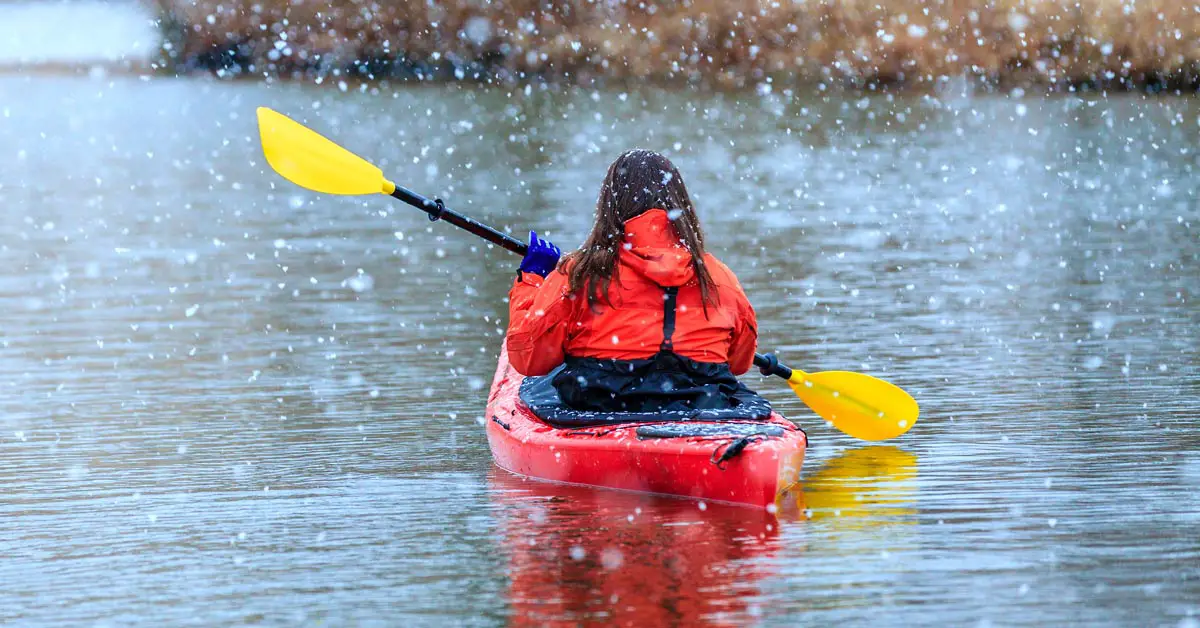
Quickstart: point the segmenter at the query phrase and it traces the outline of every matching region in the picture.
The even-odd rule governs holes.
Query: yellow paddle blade
[[[258,107],[257,113],[263,150],[268,163],[276,172],[297,185],[317,192],[341,195],[359,195],[379,193],[390,194],[395,187],[385,179],[380,169],[317,133],[281,114],[266,107]]]
[[[815,412],[843,432],[853,437],[869,441],[886,440],[903,434],[916,423],[919,412],[918,405],[910,395],[898,387],[885,381],[865,374],[841,371],[806,373],[796,370],[788,381],[794,392]]]

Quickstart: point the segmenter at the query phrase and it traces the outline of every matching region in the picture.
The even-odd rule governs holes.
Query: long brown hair
[[[680,173],[671,161],[659,153],[650,150],[634,149],[621,154],[609,167],[598,197],[595,226],[582,248],[569,256],[569,288],[574,294],[586,289],[589,306],[595,308],[602,300],[611,303],[608,292],[611,281],[616,278],[618,253],[623,243],[625,222],[651,209],[666,210],[681,244],[689,251],[705,308],[716,295],[715,283],[704,262],[704,238],[696,212]]]

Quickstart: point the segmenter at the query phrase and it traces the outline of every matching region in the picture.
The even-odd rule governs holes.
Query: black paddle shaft
[[[516,254],[523,256],[527,250],[526,244],[485,224],[447,208],[441,199],[429,199],[398,184],[390,195],[427,213],[431,221],[443,220]],[[780,363],[774,354],[760,354],[756,353],[754,357],[754,365],[759,367],[763,375],[774,375],[787,379],[792,375],[792,369]]]
[[[777,357],[773,353],[765,354],[755,353],[753,363],[760,368],[760,370],[764,376],[775,375],[789,380],[792,374],[792,369],[780,363]]]
[[[447,208],[441,199],[429,199],[419,194],[400,186],[396,186],[391,196],[407,203],[427,213],[431,221],[443,220],[469,232],[505,249],[522,256],[526,253],[527,248],[526,244],[508,235],[466,216]]]

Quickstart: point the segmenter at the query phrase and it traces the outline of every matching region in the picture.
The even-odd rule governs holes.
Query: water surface
[[[11,75],[0,78],[0,405],[0,621],[16,623],[544,623],[920,623],[1193,625],[1200,617],[1200,306],[1200,207],[1196,190],[1200,109],[1194,99],[773,94],[639,92],[292,84]],[[569,249],[584,238],[604,167],[633,145],[666,150],[679,164],[700,210],[712,250],[736,271],[759,313],[762,346],[809,370],[859,369],[911,390],[923,407],[921,422],[890,449],[868,449],[825,426],[775,381],[747,378],[812,436],[803,502],[777,520],[743,509],[529,483],[492,468],[480,422],[506,316],[505,295],[517,260],[387,198],[344,199],[308,194],[264,169],[253,110],[263,104],[294,115],[377,162],[399,182],[519,235],[533,226]]]

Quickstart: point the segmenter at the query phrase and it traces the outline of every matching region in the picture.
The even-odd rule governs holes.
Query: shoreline
[[[646,6],[573,0],[550,7],[528,0],[511,0],[500,5],[401,3],[367,6],[341,0],[325,6],[271,2],[155,0],[164,53],[158,65],[170,73],[210,73],[222,77],[335,78],[405,82],[552,83],[598,86],[637,82],[669,87],[702,86],[766,90],[799,87],[860,90],[933,89],[949,82],[965,82],[983,90],[1021,88],[1032,91],[1197,91],[1200,87],[1200,14],[1187,5],[1127,5],[1111,0],[1082,0],[1078,5],[1060,2],[945,0],[934,10],[918,0],[894,0],[885,6],[863,0],[782,5],[768,2],[694,0]]]
[[[511,90],[531,87],[536,90],[598,90],[604,92],[651,90],[675,91],[686,89],[698,94],[747,94],[753,91],[759,97],[778,96],[787,99],[805,93],[852,96],[930,96],[938,99],[983,96],[1042,97],[1071,96],[1075,97],[1129,95],[1176,97],[1194,95],[1199,89],[1172,88],[1150,84],[1087,84],[1050,86],[1035,82],[1023,82],[1014,80],[992,81],[979,77],[944,77],[936,83],[903,83],[856,85],[849,83],[768,83],[769,89],[702,82],[693,84],[615,79],[606,79],[585,83],[558,76],[536,76],[504,80],[449,80],[428,77],[423,79],[388,76],[367,77],[353,74],[252,76],[195,69],[184,71],[169,71],[154,63],[134,65],[119,63],[82,63],[0,64],[0,78],[66,77],[98,80],[122,78],[148,80],[194,79],[236,83],[292,84],[311,83],[324,88],[357,91],[399,89],[442,88],[453,85],[483,89]]]

